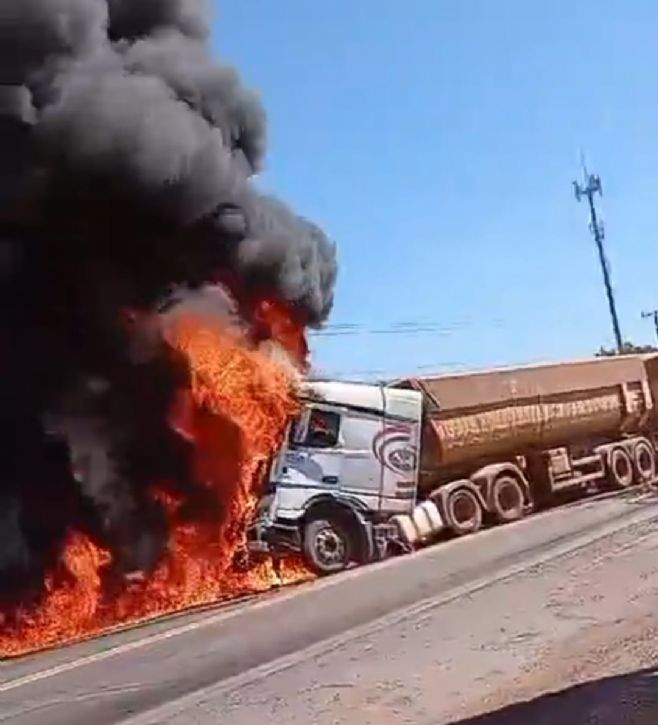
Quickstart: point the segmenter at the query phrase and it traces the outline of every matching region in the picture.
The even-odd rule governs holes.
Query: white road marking
[[[224,611],[212,616],[114,647],[105,651],[85,656],[56,666],[5,682],[0,684],[0,694],[8,692],[85,666],[90,665],[133,651],[229,620],[246,612],[265,608],[288,600],[306,591],[329,588],[373,570],[405,565],[406,556],[385,561],[366,567],[358,567],[330,578],[314,581],[311,586],[304,589],[294,588],[290,591],[251,603],[228,612]],[[601,528],[584,536],[578,537],[577,532],[573,532],[574,538],[569,542],[557,547],[559,551],[570,551],[610,533],[655,517],[657,513],[652,509],[644,509],[636,515],[601,523]],[[465,538],[444,543],[441,547],[444,551],[451,546],[459,546],[474,539]],[[436,547],[429,547],[414,554],[416,558],[423,558],[437,552]],[[478,541],[502,529],[495,527],[478,534]],[[509,530],[513,527],[529,523],[535,518],[518,521],[504,528]],[[560,555],[553,547],[551,552],[539,558],[553,558]],[[501,578],[500,574],[487,581],[491,583],[500,579],[510,577],[509,572]],[[424,602],[424,607],[437,606],[437,601],[434,597],[431,602]],[[521,564],[513,571],[521,571],[529,566]],[[408,613],[408,609],[415,609],[420,605],[416,604],[402,611]],[[401,616],[399,611],[389,616]],[[546,512],[541,515],[549,515],[554,512]],[[604,528],[606,534],[598,534]],[[475,589],[484,586],[481,582]],[[261,667],[271,667],[273,663]]]
[[[117,646],[105,651],[86,656],[0,684],[0,694],[5,692],[92,664],[157,643],[228,620],[237,615],[243,613],[248,609],[258,609],[280,601],[285,597],[273,597],[269,599],[254,603],[246,607],[238,608],[230,612],[221,612],[215,615]]]
[[[207,620],[191,623],[174,629],[121,645],[106,651],[90,655],[44,670],[0,684],[0,693],[2,693],[88,665],[134,650],[187,633],[218,621],[222,617],[216,616]]]
[[[482,577],[470,583],[452,588],[442,595],[423,600],[403,609],[398,610],[292,653],[254,667],[214,684],[148,710],[123,721],[123,725],[158,725],[196,705],[222,694],[231,692],[262,680],[269,676],[294,667],[304,662],[332,652],[351,642],[357,641],[419,615],[430,612],[465,596],[469,596],[489,587],[525,573],[534,568],[572,554],[609,536],[655,518],[655,511],[652,516],[636,516],[626,520],[621,526],[610,524],[588,534],[574,537],[570,542],[564,542],[519,564],[512,565],[493,575]],[[645,540],[656,536],[654,531],[641,538]]]
[[[251,603],[244,607],[238,607],[230,612],[224,612],[159,633],[126,643],[101,652],[76,659],[66,663],[18,678],[0,684],[0,694],[64,673],[151,645],[228,620],[244,612],[263,608],[287,600],[300,593],[300,588],[293,588],[289,592]],[[330,578],[312,582],[314,589],[330,587],[365,572],[363,568],[358,568]],[[389,560],[378,565],[380,566],[398,564],[400,560]]]

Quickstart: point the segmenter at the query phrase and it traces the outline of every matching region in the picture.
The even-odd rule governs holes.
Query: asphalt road
[[[509,709],[515,702],[607,674],[629,676],[637,662],[652,667],[651,627],[658,589],[658,562],[653,565],[658,545],[658,501],[653,494],[633,494],[585,501],[401,558],[231,607],[183,616],[76,646],[0,664],[0,723],[65,725],[117,723],[283,723],[326,724],[447,723],[489,712],[502,720],[473,720],[484,725],[541,722],[539,711],[518,715]],[[633,692],[655,692],[633,680]],[[597,646],[613,654],[594,657]],[[577,672],[559,663],[572,660]],[[572,725],[586,720],[561,718]],[[618,651],[609,643],[625,642]],[[648,674],[635,673],[644,684]],[[609,724],[636,721],[616,719]]]

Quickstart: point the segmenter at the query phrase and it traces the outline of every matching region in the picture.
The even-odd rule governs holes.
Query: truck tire
[[[341,521],[328,517],[326,518],[312,519],[305,526],[303,538],[303,553],[306,562],[315,573],[322,576],[337,573],[345,569],[353,559],[355,548],[353,538],[347,528]]]
[[[649,442],[645,440],[641,440],[634,446],[633,453],[633,461],[639,482],[646,483],[653,481],[656,475],[656,456],[655,451]]]
[[[458,536],[463,536],[477,532],[481,527],[483,519],[483,510],[477,497],[468,487],[454,489],[446,497],[444,503],[444,511],[448,525],[452,532]]]
[[[615,490],[622,490],[627,488],[633,484],[635,476],[632,462],[628,453],[622,447],[618,447],[611,450],[608,459],[608,481],[611,488]]]
[[[521,483],[514,476],[508,475],[501,475],[493,481],[491,492],[491,505],[493,513],[498,523],[507,523],[521,519],[524,515],[525,497]]]

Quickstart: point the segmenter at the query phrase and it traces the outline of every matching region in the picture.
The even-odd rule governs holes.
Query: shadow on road
[[[658,669],[652,668],[624,675],[606,678],[579,685],[554,693],[542,695],[533,700],[508,706],[491,713],[453,723],[454,725],[658,725]]]

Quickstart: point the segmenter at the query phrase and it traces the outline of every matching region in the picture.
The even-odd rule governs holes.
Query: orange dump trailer
[[[587,487],[621,488],[655,479],[655,446],[656,418],[654,401],[658,392],[658,354],[598,358],[568,363],[523,366],[471,373],[407,378],[393,382],[390,386],[420,391],[424,402],[419,488],[425,495],[439,501],[448,518],[462,519],[466,531],[480,524],[476,509],[505,521],[520,517],[527,506],[549,504],[558,491]]]

